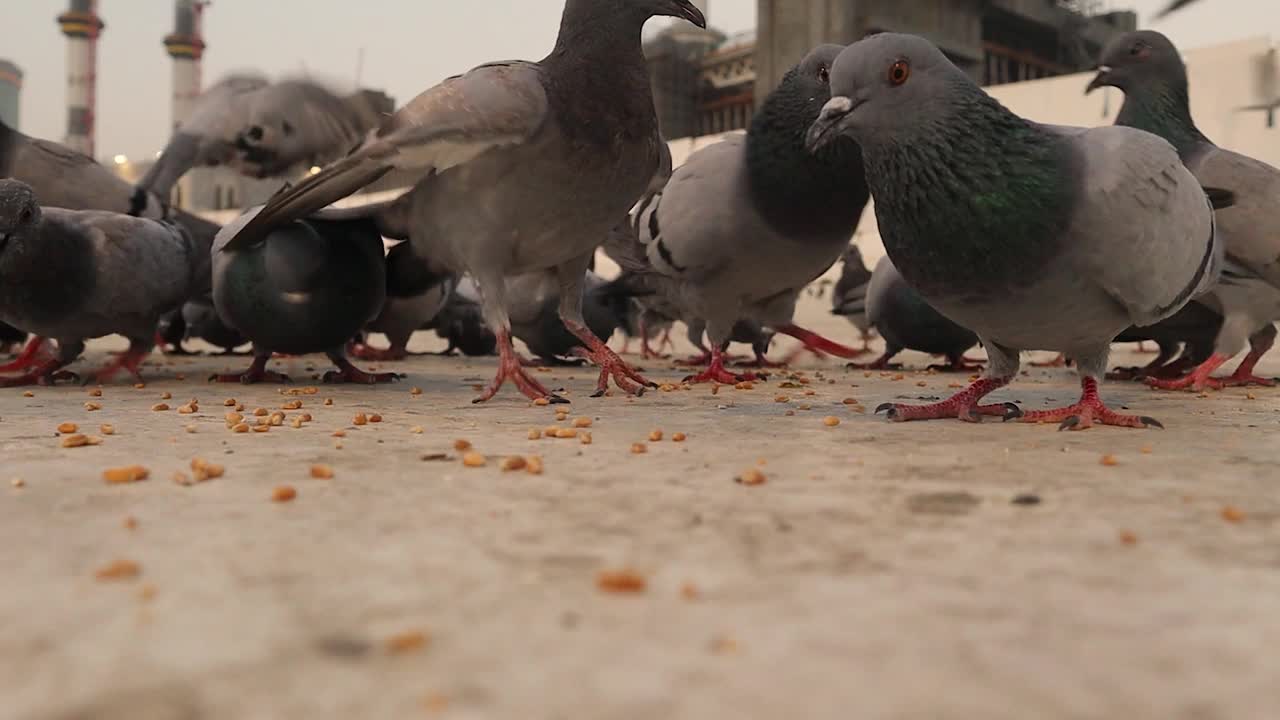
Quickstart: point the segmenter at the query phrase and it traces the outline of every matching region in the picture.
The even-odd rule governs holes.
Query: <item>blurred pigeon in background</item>
[[[349,351],[353,356],[368,360],[402,360],[409,355],[407,346],[412,334],[433,320],[450,300],[456,280],[452,274],[433,272],[429,264],[415,255],[411,242],[401,242],[390,249],[386,256],[386,297],[382,308],[377,317],[365,327],[365,332],[383,333],[388,339],[389,347],[385,349],[373,348],[362,342],[354,345]]]
[[[866,367],[874,369],[887,369],[892,358],[905,349],[946,357],[947,365],[936,368],[948,371],[969,372],[982,369],[980,365],[971,365],[964,359],[964,353],[978,344],[978,337],[971,331],[946,318],[934,308],[902,278],[887,255],[879,261],[866,288],[866,313],[869,324],[877,330],[886,343],[886,349],[882,356]]]
[[[858,331],[863,344],[859,351],[870,352],[868,345],[871,338],[871,324],[867,317],[866,301],[867,287],[873,273],[866,267],[860,250],[857,245],[850,245],[843,256],[841,274],[832,293],[832,313],[846,318]]]

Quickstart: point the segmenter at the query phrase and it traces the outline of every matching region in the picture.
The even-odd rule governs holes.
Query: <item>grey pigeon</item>
[[[185,332],[184,339],[199,339],[222,350],[225,355],[236,354],[235,349],[250,343],[247,337],[226,325],[218,315],[211,296],[203,296],[189,300],[182,305],[181,312]]]
[[[784,363],[774,363],[767,360],[766,355],[775,333],[765,328],[757,322],[746,319],[739,319],[733,326],[729,339],[731,343],[736,342],[750,345],[753,352],[754,360],[746,361],[746,365],[763,368],[780,366]],[[712,361],[713,352],[705,345],[706,322],[700,319],[694,319],[687,322],[687,339],[701,354],[679,362],[679,364],[704,365]]]
[[[588,330],[581,315],[584,276],[596,246],[639,198],[659,167],[661,143],[646,66],[640,45],[642,25],[653,15],[677,16],[704,27],[703,14],[688,0],[567,0],[555,49],[539,63],[512,61],[483,65],[429,89],[394,114],[347,157],[280,193],[232,242],[233,247],[254,242],[272,228],[308,214],[354,192],[396,168],[420,173],[410,194],[412,241],[420,255],[450,271],[471,273],[482,291],[485,317],[499,340],[500,366],[495,380],[476,402],[490,399],[508,378],[530,398],[552,396],[521,364],[512,346],[504,277],[553,268],[558,275],[563,323],[588,346],[590,359],[602,368],[596,394],[603,394],[610,376],[629,393],[650,384]]]
[[[362,342],[349,349],[352,355],[367,360],[404,360],[408,355],[407,346],[412,334],[434,319],[450,300],[456,280],[452,274],[433,272],[429,264],[415,255],[411,242],[401,242],[390,249],[386,256],[386,298],[378,316],[366,326],[365,331],[383,333],[389,340],[389,348],[373,348]]]
[[[448,342],[446,349],[439,354],[447,356],[459,351],[468,356],[487,356],[496,353],[497,337],[485,323],[479,301],[479,294],[470,278],[463,277],[438,315],[423,326],[423,330],[435,330],[436,334]],[[472,289],[469,294],[465,289],[468,285]]]
[[[42,361],[22,375],[0,380],[0,386],[51,383],[73,375],[62,370],[82,353],[85,340],[118,333],[130,340],[130,348],[94,376],[103,383],[123,368],[137,377],[139,364],[153,349],[155,328],[161,315],[180,306],[204,280],[198,272],[208,264],[201,256],[209,251],[179,225],[104,211],[79,211],[40,206],[32,188],[19,180],[0,180],[0,320],[57,341],[57,356]]]
[[[675,321],[652,310],[639,298],[631,297],[623,313],[619,318],[619,330],[626,340],[622,351],[625,355],[629,350],[630,344],[635,338],[639,338],[641,347],[640,352],[642,359],[662,359],[668,357],[661,352],[671,343],[670,333]],[[655,351],[652,344],[657,339],[659,346]]]
[[[300,166],[309,166],[331,160],[357,143],[382,118],[365,96],[342,97],[322,85],[308,80],[286,80],[273,83],[258,75],[231,75],[210,87],[197,98],[189,118],[177,128],[158,159],[137,186],[142,190],[167,199],[173,186],[190,169],[200,166],[228,165],[240,173],[259,178],[280,176]]]
[[[369,374],[353,366],[344,353],[347,342],[380,312],[386,295],[386,270],[381,229],[371,217],[351,218],[341,211],[323,211],[272,229],[262,241],[242,248],[232,248],[228,242],[262,210],[255,207],[222,229],[213,246],[213,299],[219,318],[253,342],[254,361],[246,372],[216,375],[210,379],[220,382],[288,382],[288,378],[265,368],[273,352],[294,355],[324,352],[339,370],[325,373],[324,382],[378,383],[396,381],[400,376],[393,373]]]
[[[1157,134],[1174,145],[1186,166],[1204,186],[1227,188],[1235,193],[1234,205],[1217,214],[1228,261],[1220,283],[1202,301],[1223,318],[1213,354],[1190,374],[1175,380],[1151,379],[1151,385],[1167,389],[1216,387],[1252,384],[1275,385],[1273,380],[1254,376],[1253,367],[1270,348],[1275,338],[1274,322],[1280,319],[1280,177],[1280,169],[1214,145],[1195,125],[1190,113],[1187,71],[1175,47],[1165,36],[1153,31],[1139,31],[1118,36],[1103,52],[1099,71],[1085,92],[1108,85],[1125,91],[1125,100],[1115,123]],[[1224,379],[1213,378],[1210,374],[1245,348],[1247,342],[1251,350],[1232,376]]]
[[[6,354],[10,353],[18,346],[24,343],[27,338],[27,333],[0,321],[0,354]]]
[[[907,283],[887,256],[879,260],[866,290],[866,308],[868,321],[879,333],[886,343],[885,353],[868,367],[878,369],[886,368],[893,357],[905,349],[944,356],[948,364],[939,369],[966,372],[981,368],[970,365],[964,358],[964,353],[978,344],[978,337],[971,331],[950,320],[935,309]]]
[[[807,136],[815,151],[844,134],[860,143],[886,252],[908,283],[941,313],[978,334],[990,358],[984,376],[948,400],[923,406],[886,403],[880,407],[895,421],[956,417],[973,422],[988,414],[1083,429],[1096,423],[1134,427],[1159,426],[1155,419],[1112,412],[1098,396],[1112,339],[1130,325],[1151,325],[1179,311],[1191,298],[1213,287],[1223,261],[1210,199],[1167,142],[1149,133],[1120,126],[1088,129],[1042,125],[1015,115],[987,94],[927,40],[911,35],[879,34],[853,44],[841,54],[832,71],[832,98]],[[981,399],[1017,376],[1020,350],[1064,351],[1076,361],[1084,392],[1078,404],[1055,410],[1023,412],[1012,404],[978,405]]]
[[[825,45],[812,50],[782,81],[760,107],[747,134],[731,136],[693,154],[672,176],[662,193],[636,224],[647,247],[647,264],[677,287],[661,294],[679,299],[680,319],[697,318],[706,322],[713,357],[705,370],[689,381],[731,383],[752,378],[725,370],[723,352],[737,322],[745,319],[801,340],[809,347],[845,357],[856,357],[858,353],[814,334],[792,323],[799,292],[829,269],[846,248],[869,197],[856,144],[845,139],[832,143],[816,156],[805,151],[804,136],[829,96],[828,73],[841,46]]]
[[[846,318],[858,331],[863,343],[861,351],[865,352],[869,351],[868,344],[871,338],[871,324],[867,317],[866,306],[867,286],[872,276],[871,270],[866,267],[860,250],[857,245],[850,245],[843,256],[841,274],[833,290],[832,297],[832,313]]]

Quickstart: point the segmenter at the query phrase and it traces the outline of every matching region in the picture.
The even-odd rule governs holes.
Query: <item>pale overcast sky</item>
[[[402,103],[443,78],[489,60],[517,58],[539,60],[552,45],[562,3],[556,0],[216,0],[205,14],[205,84],[234,69],[259,69],[274,77],[309,72],[314,76],[353,85],[360,48],[364,49],[362,85],[383,89]],[[99,44],[98,157],[121,153],[137,157],[152,154],[164,144],[169,126],[170,64],[160,41],[173,27],[173,3],[169,0],[100,0],[100,13],[107,26]],[[0,57],[16,62],[27,73],[22,99],[22,129],[32,135],[60,139],[65,132],[65,44],[53,18],[69,4],[64,0],[7,0]],[[1186,48],[1258,34],[1280,35],[1280,0],[1201,0],[1197,5],[1156,26]],[[728,33],[748,29],[755,25],[755,0],[710,0],[711,23]],[[1111,7],[1134,7],[1146,18],[1168,0],[1106,0]]]

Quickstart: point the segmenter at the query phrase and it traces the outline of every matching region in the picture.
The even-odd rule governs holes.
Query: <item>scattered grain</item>
[[[84,410],[91,412],[97,411],[102,409],[101,403],[89,401],[84,403]]]
[[[614,594],[636,594],[644,592],[647,586],[646,578],[635,570],[628,569],[602,571],[598,574],[596,582],[598,589],[603,592]]]
[[[77,424],[70,422],[64,422],[59,424],[56,429],[59,434],[69,434],[76,433],[78,429]]]
[[[420,651],[428,645],[429,637],[425,632],[418,630],[412,630],[395,634],[388,638],[385,643],[386,652],[395,655]]]
[[[364,413],[357,413],[353,418],[353,424],[357,426],[365,426],[368,422],[368,416]]]
[[[1221,517],[1226,521],[1232,523],[1242,523],[1246,518],[1245,512],[1233,506],[1224,506],[1221,511]]]
[[[334,471],[330,466],[323,464],[313,464],[310,468],[310,477],[314,479],[332,479],[334,476]]]
[[[747,470],[734,479],[740,484],[752,486],[761,485],[766,482],[766,478],[763,473],[756,469],[752,468]]]
[[[683,442],[687,439],[687,435],[682,432],[677,432],[672,435],[671,440],[676,443]]]
[[[828,427],[834,427],[839,425],[841,421],[838,417],[832,416],[828,416],[823,418],[823,424]]]
[[[160,403],[153,405],[151,409],[152,411],[161,412],[170,410],[170,406],[165,403]]]
[[[236,433],[246,433],[250,432],[251,427],[247,424],[243,422],[236,424],[232,427],[232,431]]]
[[[123,484],[139,482],[145,480],[149,477],[149,470],[142,466],[134,465],[132,466],[114,468],[110,468],[103,471],[103,478],[106,483],[111,484]]]
[[[274,488],[271,496],[271,500],[278,503],[289,502],[293,500],[297,497],[297,493],[296,489],[288,485],[281,485]]]
[[[525,458],[521,456],[508,456],[502,461],[501,468],[504,471],[516,471],[524,469],[528,464]]]
[[[1109,467],[1118,465],[1119,463],[1118,459],[1114,455],[1110,454],[1106,454],[1101,457],[1100,462],[1103,466],[1107,466]]]
[[[586,417],[578,417],[573,420],[572,425],[576,428],[590,428],[593,424],[593,419]]]
[[[633,454],[643,454],[647,453],[647,445],[643,443],[633,443],[630,448],[630,452]]]
[[[98,569],[95,573],[95,579],[105,582],[135,580],[141,573],[141,567],[137,562],[126,559],[118,559]]]
[[[535,455],[526,457],[526,472],[536,475],[541,475],[544,470],[544,465],[543,460],[540,456]]]
[[[482,467],[487,464],[487,460],[484,455],[477,452],[468,452],[463,455],[462,460],[463,465],[467,467]]]

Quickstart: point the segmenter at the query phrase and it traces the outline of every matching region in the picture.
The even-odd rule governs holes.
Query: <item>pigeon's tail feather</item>
[[[646,249],[636,232],[634,224],[629,220],[618,224],[608,233],[602,246],[605,254],[626,272],[634,273],[651,271]]]
[[[308,216],[354,193],[380,178],[392,169],[391,165],[377,162],[364,155],[353,154],[325,168],[295,185],[284,187],[271,198],[263,209],[228,242],[226,249],[231,250],[248,245],[264,237],[271,229]]]
[[[1206,186],[1203,188],[1205,193],[1209,200],[1211,207],[1215,210],[1220,210],[1232,207],[1236,201],[1236,195],[1234,191]]]

